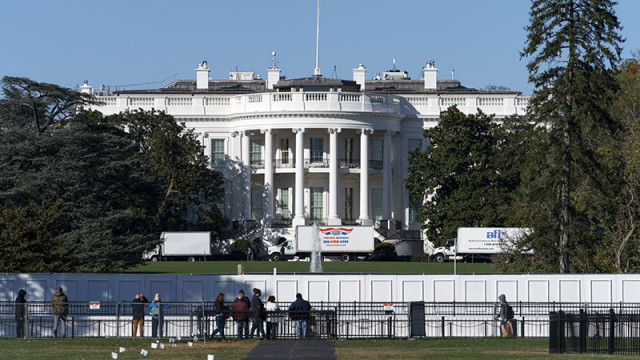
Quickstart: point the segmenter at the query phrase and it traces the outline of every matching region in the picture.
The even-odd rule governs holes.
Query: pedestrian
[[[228,308],[224,301],[225,294],[219,293],[216,298],[214,306],[216,315],[216,328],[211,335],[211,339],[219,332],[222,340],[226,340],[225,334],[224,334],[226,319],[229,313]]]
[[[278,328],[280,323],[284,322],[284,318],[280,312],[281,310],[276,302],[276,297],[272,295],[268,297],[268,299],[265,308],[267,316],[267,332],[266,330],[267,339],[271,339],[275,340],[277,338]]]
[[[156,293],[153,301],[149,306],[149,313],[152,318],[152,337],[163,337],[163,329],[164,309],[168,309],[170,307],[166,304],[162,304],[162,302],[159,294]]]
[[[27,302],[25,298],[26,292],[24,289],[20,289],[17,297],[15,300],[15,309],[16,331],[16,338],[23,338],[24,334],[26,315],[26,310]]]
[[[309,302],[303,299],[301,294],[297,292],[296,296],[296,300],[290,305],[288,309],[290,318],[295,321],[296,335],[297,339],[305,339],[307,330],[307,322],[309,318],[309,311],[311,310],[311,306]]]
[[[251,316],[252,320],[252,326],[250,334],[250,338],[253,338],[254,334],[257,328],[258,332],[257,335],[261,336],[261,340],[266,338],[263,327],[263,322],[265,314],[264,304],[260,298],[261,294],[261,290],[257,288],[254,288],[253,291],[254,294],[251,300],[250,309]]]
[[[145,306],[148,302],[147,298],[141,294],[136,294],[132,303],[132,327],[133,325],[132,334],[132,339],[136,340],[136,335],[139,328],[139,337],[142,338],[144,337],[144,324],[145,310]]]
[[[251,247],[249,246],[247,249],[246,256],[247,254],[247,261],[251,261],[253,258],[253,251]]]
[[[253,249],[254,255],[253,253],[253,257],[255,261],[259,261],[260,259],[260,252],[261,254],[260,246],[257,244],[256,244]]]
[[[502,336],[505,337],[509,337],[514,336],[514,331],[513,327],[512,322],[514,318],[514,313],[512,308],[506,300],[506,295],[502,294],[498,297],[500,304],[500,312],[498,316],[500,321]]]
[[[66,338],[66,318],[67,318],[69,309],[68,298],[61,287],[58,287],[55,292],[52,299],[52,310],[54,317],[54,337],[58,338],[58,329],[61,322],[62,328],[63,338]]]
[[[242,340],[243,336],[243,332],[246,339],[249,335],[248,331],[249,303],[244,295],[244,290],[239,290],[237,297],[232,304],[232,314],[233,318],[237,323],[237,339]]]

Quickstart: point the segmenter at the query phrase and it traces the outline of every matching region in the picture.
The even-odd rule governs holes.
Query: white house
[[[353,80],[334,79],[316,75],[306,78],[287,80],[275,64],[275,52],[273,66],[267,70],[266,80],[250,72],[231,72],[228,80],[212,80],[206,60],[197,66],[195,80],[177,80],[162,88],[151,90],[96,91],[85,82],[80,91],[97,94],[105,105],[93,107],[106,115],[137,109],[165,111],[197,132],[214,169],[223,171],[225,182],[225,202],[219,205],[230,222],[229,226],[270,242],[293,236],[295,226],[317,222],[329,225],[374,225],[377,239],[400,241],[409,247],[398,251],[408,253],[408,248],[422,248],[423,235],[417,220],[416,207],[411,204],[404,182],[407,176],[408,154],[412,149],[429,146],[421,131],[437,124],[440,112],[456,104],[464,113],[475,113],[479,109],[498,118],[525,113],[529,98],[516,91],[483,91],[462,86],[458,80],[439,80],[433,60],[423,67],[422,80],[412,80],[406,73],[394,68],[366,81],[366,68],[361,64],[353,70]]]

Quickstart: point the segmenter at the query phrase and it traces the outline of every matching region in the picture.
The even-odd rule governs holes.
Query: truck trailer
[[[368,256],[374,251],[374,235],[372,226],[318,226],[322,256],[334,256],[339,257],[343,261],[348,261],[356,258],[359,256]],[[268,253],[271,260],[276,261],[297,257],[302,258],[310,257],[313,250],[313,243],[315,236],[313,226],[297,226],[294,239],[286,240],[279,244],[268,248]]]
[[[148,252],[143,255],[143,259],[152,261],[167,260],[180,260],[195,261],[199,259],[204,260],[210,258],[212,254],[211,232],[163,232],[161,235],[162,242],[152,251]]]
[[[452,260],[488,261],[493,256],[513,249],[516,243],[523,237],[532,233],[533,229],[527,228],[477,228],[468,227],[457,229],[457,238],[448,240],[445,246],[436,248],[432,250],[432,256],[437,262],[454,261]],[[524,254],[533,254],[533,250],[525,250]]]

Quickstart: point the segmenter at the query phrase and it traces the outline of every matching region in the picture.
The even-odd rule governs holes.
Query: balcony
[[[339,168],[346,169],[359,169],[360,167],[360,160],[358,159],[349,158],[347,159],[339,159],[338,166]]]

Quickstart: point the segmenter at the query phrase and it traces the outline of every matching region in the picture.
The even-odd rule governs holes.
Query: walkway
[[[298,341],[292,340],[284,341],[260,341],[258,345],[243,359],[248,360],[300,360],[336,360],[333,341],[321,340],[302,340]]]

